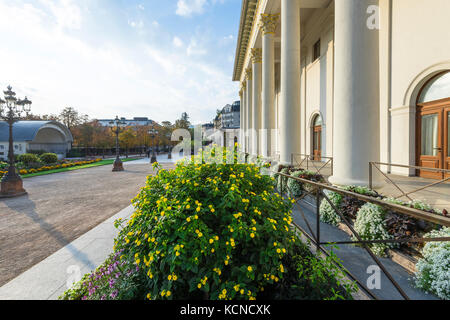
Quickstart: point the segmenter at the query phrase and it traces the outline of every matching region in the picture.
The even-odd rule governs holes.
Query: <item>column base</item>
[[[332,176],[328,178],[328,180],[331,184],[339,186],[351,186],[349,185],[356,186],[363,186],[368,188],[369,184],[368,180],[358,179],[352,179],[336,176]],[[380,181],[376,181],[376,180],[372,182],[372,188],[375,189],[381,187]]]

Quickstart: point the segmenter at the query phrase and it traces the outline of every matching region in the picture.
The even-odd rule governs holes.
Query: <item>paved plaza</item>
[[[144,186],[147,176],[153,174],[152,167],[147,159],[123,163],[126,171],[111,173],[111,166],[103,166],[47,175],[24,179],[24,186],[28,192],[27,196],[0,200],[0,287],[11,280],[84,234],[130,205],[130,200],[136,196],[140,188]],[[158,160],[167,162],[167,155],[161,155]],[[173,167],[172,163],[162,163],[163,167]]]

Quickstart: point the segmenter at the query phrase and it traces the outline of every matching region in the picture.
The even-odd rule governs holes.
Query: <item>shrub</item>
[[[26,153],[24,154],[20,154],[18,158],[19,162],[21,162],[26,166],[30,166],[37,163],[40,163],[40,161],[39,157],[35,154]]]
[[[52,164],[58,162],[58,158],[56,154],[54,153],[45,153],[40,156],[40,160],[45,164]]]
[[[116,262],[108,261],[103,268],[93,273],[90,284],[87,277],[61,297],[70,299],[108,297],[112,289],[106,285],[111,276],[105,272],[105,266],[117,263],[116,267],[135,266],[139,269],[128,268],[137,273],[130,286],[125,278],[120,286],[113,284],[115,297],[125,297],[125,292],[133,292],[126,298],[141,299],[269,299],[273,298],[320,299],[350,298],[349,287],[342,285],[336,275],[337,269],[311,254],[307,246],[299,241],[294,231],[290,229],[292,204],[275,193],[268,176],[259,175],[259,168],[253,165],[242,165],[193,164],[184,162],[177,165],[176,169],[170,171],[162,170],[154,177],[149,177],[145,186],[133,201],[135,211],[126,225],[118,221],[123,227],[115,241]],[[121,270],[119,278],[125,276]]]
[[[427,292],[432,292],[442,299],[450,300],[450,274],[449,270],[450,262],[450,242],[427,242],[422,251],[423,258],[419,260],[416,266],[416,285]],[[444,227],[440,230],[434,230],[424,236],[429,238],[444,237],[450,237],[450,227]]]
[[[379,206],[371,203],[367,203],[361,207],[358,212],[354,227],[355,231],[359,234],[362,240],[385,240],[392,239],[392,236],[388,233],[385,218],[386,212]],[[394,244],[377,243],[369,245],[369,246],[375,254],[380,256],[384,256],[386,249],[394,247]],[[357,238],[353,236],[353,241]]]
[[[289,194],[290,197],[299,197],[302,195],[303,191],[302,183],[300,181],[293,179],[289,178],[287,182],[287,187]],[[296,177],[301,177],[303,173],[303,171],[296,171],[292,173],[291,176]]]
[[[277,188],[279,192],[283,194],[283,193],[287,192],[287,182],[288,178],[284,176],[280,175],[278,175],[277,178]],[[290,170],[286,167],[282,169],[279,172],[283,174],[289,174]]]
[[[341,218],[326,199],[324,198],[321,202],[319,210],[320,214],[320,221],[336,226],[338,226],[341,221]],[[342,202],[343,196],[338,193],[327,190],[323,190],[325,194],[337,209],[339,209]]]

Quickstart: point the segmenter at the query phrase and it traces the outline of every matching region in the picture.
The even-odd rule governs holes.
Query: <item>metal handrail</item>
[[[301,209],[302,215],[311,234],[311,236],[298,225],[294,224],[303,234],[307,235],[316,246],[318,251],[325,251],[322,245],[333,244],[358,244],[362,246],[380,268],[399,293],[404,299],[409,300],[409,297],[385,267],[382,262],[372,251],[368,245],[383,242],[421,242],[444,241],[450,241],[450,237],[428,238],[414,238],[386,240],[363,240],[340,210],[333,203],[323,191],[328,190],[366,202],[373,203],[392,210],[397,213],[404,214],[419,219],[449,227],[450,225],[450,217],[443,216],[391,203],[386,202],[382,200],[341,189],[325,184],[311,181],[303,178],[295,177],[279,172],[273,172],[276,176],[278,175],[289,179],[293,179],[303,183],[316,187],[314,193],[303,190],[308,194],[312,195],[316,197],[316,232],[314,234]],[[344,223],[350,230],[357,241],[323,242],[320,239],[320,204],[321,198],[325,199],[339,216]],[[377,299],[378,298],[364,286],[361,287],[372,296]],[[281,179],[281,189],[279,191],[283,197],[283,179]],[[304,194],[296,200],[297,203],[305,197]]]
[[[292,166],[296,165],[300,167],[304,164],[304,163],[306,159],[306,170],[310,170],[309,162],[310,164],[310,161],[316,171],[315,172],[320,175],[320,171],[324,168],[329,164],[331,165],[331,175],[333,175],[333,165],[334,167],[333,157],[321,156],[319,157],[322,159],[326,159],[327,161],[325,162],[312,159],[316,156],[312,155],[297,153],[292,153],[291,156],[291,164]],[[319,168],[314,164],[317,162],[322,162],[323,164]],[[303,158],[299,163],[296,159],[297,156],[303,157]],[[297,164],[294,164],[294,160],[295,162]]]
[[[429,184],[425,186],[418,188],[412,191],[406,192],[397,185],[387,174],[383,172],[379,166],[399,167],[404,168],[411,168],[419,170],[435,172],[449,173],[450,175],[450,170],[446,169],[434,168],[429,168],[425,167],[395,164],[380,162],[369,162],[369,188],[372,189],[373,187],[373,167],[379,172],[393,185],[402,193],[402,194],[393,198],[398,199],[404,197],[408,198],[410,201],[414,201],[409,195],[428,188],[439,184],[444,183],[450,180],[450,176]]]

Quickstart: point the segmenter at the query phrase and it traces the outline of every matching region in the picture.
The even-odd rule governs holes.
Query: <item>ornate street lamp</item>
[[[8,153],[9,167],[7,172],[3,177],[1,181],[0,197],[14,197],[24,195],[27,193],[23,187],[23,182],[21,178],[17,173],[15,166],[14,148],[13,139],[13,124],[20,120],[22,114],[24,111],[27,115],[31,110],[31,104],[33,103],[26,98],[22,100],[16,98],[16,93],[12,91],[12,87],[8,86],[6,91],[4,91],[4,100],[0,99],[0,118],[9,124],[9,146]]]
[[[148,131],[149,134],[152,139],[152,154],[151,158],[150,163],[153,163],[157,161],[156,157],[155,148],[154,139],[155,137],[158,133],[158,131],[153,128]]]
[[[113,164],[113,168],[112,171],[115,172],[120,171],[124,171],[123,164],[120,158],[119,136],[119,134],[123,128],[124,127],[126,126],[126,122],[122,121],[117,116],[114,120],[109,122],[113,132],[116,136],[116,158]]]

